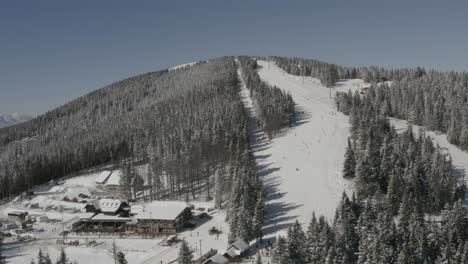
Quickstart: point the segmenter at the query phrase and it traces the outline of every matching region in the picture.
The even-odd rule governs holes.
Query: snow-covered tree
[[[356,171],[355,173],[356,167],[356,163],[355,154],[349,138],[348,140],[348,145],[345,154],[345,158],[343,172],[343,177],[347,179],[351,179],[355,177],[356,175]]]
[[[291,260],[288,254],[289,254],[288,246],[286,238],[280,237],[277,240],[272,253],[272,263],[275,264],[290,264]]]
[[[188,244],[185,240],[183,241],[182,242],[179,251],[178,263],[183,264],[190,264],[192,263],[193,255],[191,251],[188,246]]]

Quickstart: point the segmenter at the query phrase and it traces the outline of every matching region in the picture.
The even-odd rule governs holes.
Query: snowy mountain
[[[24,122],[31,120],[33,117],[27,115],[13,114],[4,114],[0,113],[0,128],[9,126]]]
[[[213,212],[211,222],[178,233],[201,257],[203,249],[225,250],[227,245],[239,239],[252,243],[252,255],[259,255],[274,240],[273,252],[263,256],[266,262],[279,263],[360,263],[357,256],[379,263],[396,263],[388,260],[409,259],[412,251],[419,251],[417,258],[431,260],[426,263],[439,263],[439,256],[424,253],[456,249],[460,251],[468,237],[458,230],[468,230],[467,212],[462,201],[468,198],[464,180],[468,167],[468,111],[465,104],[466,92],[462,85],[468,76],[424,71],[420,69],[387,70],[379,68],[350,68],[308,59],[273,57],[254,58],[245,56],[221,58],[204,62],[184,64],[170,69],[137,76],[107,86],[21,125],[0,129],[0,198],[6,198],[24,191],[25,186],[37,186],[71,174],[84,175],[67,179],[57,192],[36,192],[38,203],[78,198],[78,193],[93,193],[99,189],[100,195],[111,195],[97,185],[95,178],[104,167],[119,169],[119,194],[139,206],[150,200],[171,200],[186,201]],[[177,259],[179,248],[135,237],[133,242],[121,239],[118,246],[129,252],[130,263],[170,263]],[[14,263],[27,263],[39,251],[38,244],[15,257]],[[103,246],[95,250],[104,263],[113,263],[107,254],[113,240],[103,239]],[[413,248],[430,244],[429,238],[441,235],[454,236],[453,243],[446,239],[430,248]],[[35,209],[11,202],[3,212],[26,210],[35,214]],[[29,117],[0,115],[0,120],[10,124]],[[66,252],[78,260],[85,260],[83,248]],[[450,93],[437,87],[451,78],[454,87]],[[56,234],[53,228],[38,238],[45,240]],[[209,235],[213,228],[222,230],[221,237]],[[413,98],[428,98],[424,104],[414,104]],[[50,244],[48,249],[54,257],[60,252]],[[52,210],[46,217],[53,219],[60,216]],[[418,89],[423,82],[427,90]],[[406,234],[428,234],[413,237]],[[12,170],[21,178],[13,178]],[[136,252],[133,243],[139,247]]]

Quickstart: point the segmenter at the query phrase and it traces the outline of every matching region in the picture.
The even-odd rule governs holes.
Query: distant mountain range
[[[0,128],[9,126],[24,122],[31,120],[33,117],[27,115],[13,114],[6,114],[0,113]]]

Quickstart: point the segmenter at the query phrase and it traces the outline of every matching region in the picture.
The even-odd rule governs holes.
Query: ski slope
[[[258,73],[263,81],[290,92],[296,104],[296,112],[299,113],[299,118],[293,127],[286,129],[269,141],[255,125],[251,125],[252,137],[251,141],[261,177],[269,194],[268,201],[268,207],[269,219],[264,230],[264,235],[270,235],[284,230],[297,219],[301,224],[307,224],[311,218],[313,211],[318,215],[323,215],[331,220],[344,191],[352,192],[352,183],[343,179],[342,174],[342,169],[350,126],[348,121],[348,117],[337,111],[330,94],[334,94],[336,90],[355,90],[369,85],[360,80],[349,80],[341,82],[331,91],[322,85],[319,80],[314,78],[289,75],[273,63],[264,61],[257,61],[261,67]],[[242,98],[249,112],[254,112],[253,104],[249,96],[249,91],[242,85]],[[255,112],[250,114],[255,117]]]

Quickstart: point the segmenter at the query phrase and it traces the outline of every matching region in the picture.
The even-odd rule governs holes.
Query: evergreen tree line
[[[468,263],[468,213],[463,201],[465,185],[457,183],[449,155],[444,154],[422,130],[415,136],[411,124],[405,132],[398,134],[379,110],[381,105],[372,100],[375,89],[370,89],[367,96],[362,97],[357,93],[341,93],[337,98],[338,109],[350,115],[351,133],[348,143],[343,170],[343,177],[355,180],[355,194],[349,199],[345,192],[331,224],[322,217],[318,219],[314,216],[304,232],[299,222],[290,227],[287,237],[278,239],[273,250],[273,263],[286,263],[367,264],[371,263],[420,264],[444,263],[463,264]]]
[[[121,164],[124,196],[134,199],[143,181],[137,176],[135,165],[148,164],[147,183],[150,187],[150,199],[193,197],[203,191],[210,199],[214,196],[216,207],[227,209],[227,219],[231,227],[230,240],[242,238],[248,241],[260,237],[265,214],[265,202],[262,183],[257,174],[255,161],[250,149],[248,128],[249,118],[240,97],[240,81],[237,74],[238,66],[232,57],[224,57],[177,70],[145,74],[116,83],[71,102],[27,123],[0,130],[0,193],[1,197],[7,197],[29,189],[33,186],[94,166],[109,163]],[[269,96],[282,96],[280,93]]]
[[[319,78],[326,87],[332,86],[340,79],[349,79],[360,78],[367,82],[373,83],[371,88],[374,92],[368,94],[380,113],[393,117],[408,120],[414,124],[424,126],[430,130],[446,133],[449,142],[463,149],[468,151],[468,73],[451,72],[427,71],[421,67],[397,69],[386,69],[374,66],[368,67],[345,67],[314,60],[298,58],[271,57],[282,69],[291,74]],[[350,96],[345,99],[349,101]],[[350,104],[346,107],[350,109]],[[391,81],[390,83],[381,83]]]
[[[450,204],[463,197],[464,185],[458,185],[449,156],[442,153],[441,149],[433,144],[432,139],[421,130],[419,135],[415,135],[411,124],[405,132],[398,134],[385,116],[380,114],[368,96],[361,98],[358,93],[352,97],[351,109],[349,109],[351,128],[351,135],[345,155],[345,160],[343,172],[344,177],[350,179],[355,178],[355,184],[358,194],[368,197],[387,195],[393,213],[396,213],[401,204],[403,195],[411,196],[424,213],[438,213],[446,204]],[[343,105],[337,100],[338,110],[343,110]]]
[[[219,172],[221,182],[225,182],[228,167],[237,173],[242,173],[238,158],[249,149],[247,125],[248,117],[240,99],[236,63],[232,57],[225,57],[178,70],[150,73],[127,79],[91,93],[43,115],[29,122],[0,130],[0,198],[8,197],[29,189],[35,185],[44,183],[98,165],[117,162],[130,158],[133,164],[150,163],[150,182],[157,197],[157,190],[168,189],[171,196],[182,194],[190,190],[194,196],[196,190],[207,189],[209,197],[215,172]],[[167,186],[161,186],[163,180]]]
[[[242,156],[240,162],[240,171],[236,173],[239,177],[232,177],[230,183],[231,188],[226,218],[226,222],[228,222],[230,227],[229,242],[233,242],[239,239],[243,239],[248,242],[255,239],[260,240],[263,236],[262,229],[266,215],[266,209],[265,204],[266,198],[263,189],[263,184],[257,174],[255,161],[251,151],[246,151]]]
[[[446,133],[449,142],[465,150],[468,150],[468,74],[451,72],[445,73],[432,71],[419,78],[394,82],[390,85],[386,84],[372,85],[365,96],[369,104],[373,104],[378,112],[384,115],[407,120],[414,124],[423,126],[430,130]],[[352,94],[340,94],[339,98],[339,103],[344,111],[349,111],[352,106]]]
[[[250,57],[240,57],[239,60],[243,79],[250,92],[251,97],[253,98],[258,116],[258,120],[264,132],[271,138],[273,133],[291,124],[294,120],[295,111],[292,96],[279,88],[275,86],[271,86],[261,81],[261,80],[257,72],[257,64],[256,60]]]
[[[298,222],[289,228],[287,237],[280,237],[276,242],[272,252],[272,264],[303,264],[307,263],[318,264],[383,264],[440,264],[444,263],[461,264],[468,263],[468,212],[462,201],[460,200],[446,207],[438,220],[434,220],[423,213],[410,197],[405,196],[396,217],[388,207],[388,202],[384,199],[364,199],[354,196],[350,199],[344,194],[331,225],[323,216],[318,219],[314,216],[304,231]]]
[[[271,59],[276,62],[277,65],[290,74],[301,76],[308,76],[320,79],[323,85],[331,88],[339,79],[351,79],[360,78],[367,82],[376,82],[395,81],[416,79],[426,74],[425,70],[419,67],[415,68],[391,69],[387,69],[375,66],[365,67],[347,67],[311,59],[279,57],[269,57],[265,59]]]

